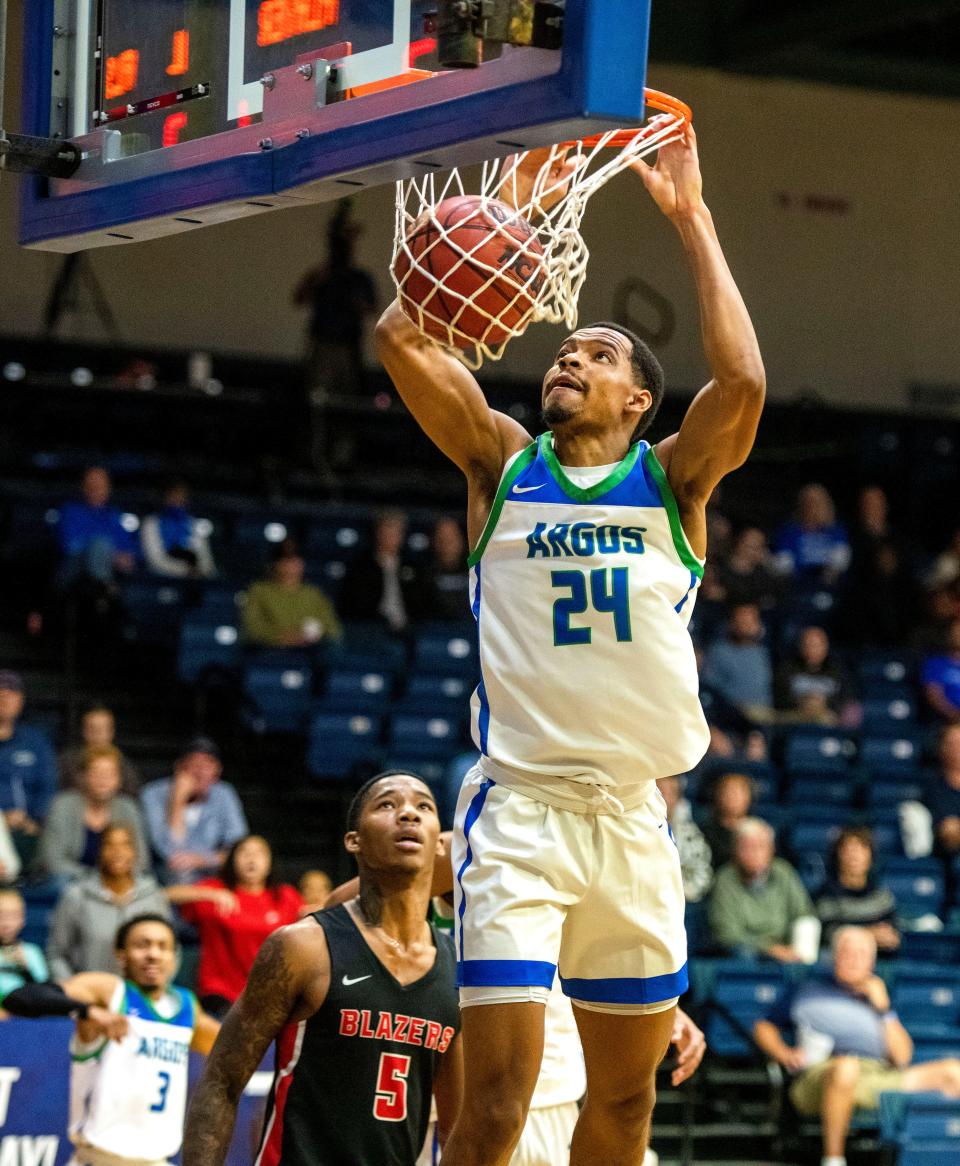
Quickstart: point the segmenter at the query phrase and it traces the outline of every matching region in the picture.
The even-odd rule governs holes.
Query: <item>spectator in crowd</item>
[[[417,581],[415,614],[420,618],[438,620],[463,620],[469,616],[469,582],[465,536],[459,524],[454,518],[447,516],[437,520],[431,538],[432,558]]]
[[[921,676],[924,696],[928,705],[938,718],[949,723],[960,723],[960,619],[956,619],[949,625],[944,652],[928,656],[923,662]]]
[[[764,955],[782,962],[798,962],[802,957],[793,945],[793,931],[796,921],[814,916],[813,906],[796,870],[783,859],[775,857],[774,830],[765,822],[756,818],[746,818],[737,828],[733,860],[717,872],[709,908],[709,921],[713,938],[720,947],[739,956]]]
[[[127,920],[142,914],[158,914],[169,920],[171,913],[167,896],[151,875],[142,873],[143,853],[138,835],[129,824],[113,823],[103,831],[96,869],[68,885],[63,892],[52,916],[47,946],[47,955],[52,976],[60,981],[80,972],[95,971],[117,973],[114,945],[118,927]]]
[[[738,533],[727,556],[721,561],[718,570],[718,580],[723,590],[723,596],[728,604],[733,605],[744,603],[757,605],[761,610],[767,610],[775,606],[781,589],[780,579],[772,569],[771,558],[765,534],[758,528],[747,526]]]
[[[960,525],[954,531],[947,546],[936,558],[926,574],[924,581],[926,586],[931,589],[950,588],[956,586],[960,580]]]
[[[243,616],[243,630],[246,641],[253,646],[275,648],[306,648],[338,641],[342,636],[342,628],[331,601],[321,589],[304,581],[304,560],[291,544],[284,544],[270,571],[269,579],[254,583],[247,593]]]
[[[780,528],[774,540],[774,549],[778,570],[803,581],[828,586],[834,585],[849,567],[851,554],[847,533],[843,525],[836,521],[834,504],[830,495],[823,485],[812,483],[800,488],[795,517]]]
[[[378,309],[376,287],[371,274],[357,265],[354,256],[355,243],[363,227],[352,219],[350,202],[342,201],[329,221],[327,262],[306,271],[292,295],[294,305],[309,309],[304,374],[299,390],[288,409],[291,440],[287,447],[298,451],[307,466],[322,473],[329,470],[331,461],[349,460],[353,451],[353,440],[340,438],[337,443],[330,442],[325,408],[331,395],[355,396],[364,392],[366,387],[363,365],[363,342],[365,326]]]
[[[829,636],[823,628],[808,625],[799,632],[794,657],[780,666],[776,678],[776,700],[778,709],[794,718],[810,723],[829,725],[837,723],[849,709],[851,697],[850,678],[840,662],[832,655]]]
[[[710,849],[699,828],[693,820],[689,803],[682,793],[680,778],[675,775],[657,780],[657,785],[666,805],[667,821],[680,857],[684,895],[687,902],[698,902],[707,894],[713,879],[713,869]]]
[[[924,801],[931,814],[937,851],[947,858],[960,853],[960,723],[946,725],[941,732],[939,744],[940,778],[928,787]]]
[[[960,584],[951,585],[933,588],[923,593],[923,618],[908,636],[908,645],[913,651],[922,656],[942,654],[951,626],[960,618]]]
[[[878,1110],[880,1093],[939,1091],[952,1098],[960,1097],[960,1060],[952,1058],[912,1066],[913,1042],[891,1006],[887,987],[875,971],[876,945],[868,930],[852,926],[839,929],[834,939],[832,975],[811,978],[776,1003],[767,1017],[755,1023],[754,1038],[763,1052],[796,1077],[789,1090],[794,1107],[804,1115],[822,1117],[823,1166],[846,1166],[845,1146],[853,1109]]]
[[[182,480],[175,480],[168,484],[162,496],[162,509],[144,519],[141,529],[141,546],[147,567],[154,574],[171,578],[207,579],[215,575],[215,566],[209,544],[207,532],[209,525],[197,520],[189,511],[190,494],[187,484]]]
[[[144,787],[141,798],[150,844],[163,867],[163,881],[170,883],[191,883],[220,869],[230,847],[249,832],[241,802],[233,786],[222,780],[222,763],[218,745],[207,737],[193,739],[175,764],[173,776],[149,783]]]
[[[58,793],[52,803],[41,835],[36,862],[40,871],[56,878],[74,878],[93,870],[97,865],[103,833],[109,824],[123,824],[129,827],[134,836],[140,860],[144,861],[147,853],[140,810],[134,800],[120,793],[120,753],[115,747],[107,745],[89,749],[84,762],[80,788]]]
[[[750,816],[754,798],[754,783],[748,775],[737,772],[726,772],[715,779],[711,789],[711,809],[702,831],[711,852],[714,868],[718,869],[732,860],[737,830],[742,822]]]
[[[49,972],[42,950],[35,944],[19,939],[26,921],[25,904],[22,895],[16,890],[9,888],[0,888],[0,1019],[7,1019],[7,1014],[2,1009],[3,1000],[11,992],[27,983],[43,983],[49,979]]]
[[[88,751],[92,748],[115,747],[116,724],[113,712],[104,705],[93,705],[84,712],[81,719],[81,743],[64,750],[59,756],[61,788],[79,788]],[[137,797],[141,780],[136,768],[122,752],[118,750],[121,776],[120,792],[130,797]]]
[[[387,509],[377,516],[374,529],[374,544],[370,553],[354,559],[348,566],[341,589],[340,609],[344,619],[381,620],[392,632],[401,633],[408,627],[411,612],[417,609],[417,580],[413,568],[403,562],[402,554],[407,530],[407,518],[403,510]]]
[[[243,989],[257,953],[264,940],[279,927],[296,921],[303,912],[304,902],[295,887],[277,882],[273,874],[273,858],[271,848],[261,836],[249,835],[234,844],[226,857],[220,877],[205,879],[193,889],[203,891],[230,892],[233,903],[198,901],[180,906],[184,919],[197,927],[200,938],[200,959],[197,987],[203,1008],[218,1019],[224,1016]]]
[[[764,630],[756,604],[738,604],[731,610],[725,634],[708,648],[704,659],[703,680],[749,719],[762,721],[770,719],[773,702],[772,679],[772,666],[769,651],[763,642]]]
[[[332,215],[328,229],[328,255],[325,263],[306,271],[293,293],[293,304],[309,309],[308,379],[310,388],[321,388],[328,393],[354,394],[362,390],[364,381],[362,356],[364,325],[377,312],[378,302],[374,280],[370,274],[357,266],[354,257],[355,241],[364,228],[353,220],[349,200],[343,200]]]
[[[24,705],[24,685],[20,675],[10,670],[0,670],[0,808],[22,863],[26,866],[33,856],[44,817],[57,788],[56,754],[46,733],[42,728],[21,724],[20,719]]]
[[[125,529],[120,511],[110,503],[112,485],[108,472],[101,466],[90,466],[84,472],[81,483],[81,499],[64,503],[61,509],[58,531],[62,555],[61,580],[66,587],[86,578],[103,585],[110,585],[117,575],[129,574],[136,566],[136,543],[133,533]]]
[[[893,894],[888,888],[881,886],[873,868],[874,844],[871,830],[862,826],[848,826],[843,829],[831,849],[827,878],[816,899],[816,910],[823,926],[823,940],[829,943],[840,927],[848,925],[863,927],[871,933],[879,950],[886,953],[894,953],[900,945],[900,936],[894,922],[896,906]]]
[[[299,880],[298,889],[303,902],[313,908],[319,909],[324,906],[333,888],[332,880],[325,871],[317,869],[309,869],[302,874]]]
[[[905,551],[890,521],[887,495],[881,487],[873,485],[863,488],[859,494],[857,516],[851,535],[852,559],[844,601],[841,605],[841,625],[846,639],[857,644],[887,646],[900,643],[907,633],[916,605],[913,585],[907,565]]]

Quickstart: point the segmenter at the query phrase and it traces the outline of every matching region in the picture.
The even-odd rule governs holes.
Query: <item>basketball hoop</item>
[[[477,257],[490,237],[472,235],[468,245],[461,245],[434,216],[436,207],[447,199],[468,194],[457,167],[441,180],[434,173],[397,183],[394,247],[390,270],[406,313],[423,332],[437,338],[471,369],[478,369],[485,358],[499,360],[509,340],[521,334],[532,321],[565,322],[570,329],[576,327],[578,298],[586,276],[589,253],[579,229],[589,197],[612,177],[665,145],[680,140],[693,113],[682,101],[653,90],[645,90],[646,104],[659,113],[640,127],[608,131],[551,147],[526,199],[519,196],[518,168],[530,151],[482,164],[480,204],[507,203],[513,210],[510,222],[528,221],[533,227],[543,251],[543,277],[532,309],[516,310],[521,296],[529,297],[529,287],[517,288],[517,301],[508,300],[494,313],[476,303],[477,291],[466,297],[455,288],[458,267],[478,268],[488,277],[480,292],[493,285],[503,288],[502,271]],[[429,255],[435,245],[456,251],[459,260],[452,266],[445,264],[442,276],[432,274]],[[431,244],[414,255],[407,239],[421,233],[429,225]],[[412,274],[421,288],[427,280],[434,294],[411,297],[407,291]],[[571,173],[560,179],[550,177],[552,166],[565,158]],[[487,324],[477,336],[478,314]],[[469,319],[469,332],[461,325]]]

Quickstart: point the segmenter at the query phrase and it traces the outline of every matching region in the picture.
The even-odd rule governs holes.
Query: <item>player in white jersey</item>
[[[186,1098],[189,1051],[210,1052],[220,1024],[203,1012],[192,993],[171,983],[176,968],[177,944],[171,925],[159,915],[140,915],[126,922],[118,931],[116,946],[123,977],[94,972],[77,974],[62,985],[30,985],[7,997],[7,1008],[18,1015],[72,1015],[77,1029],[72,1042],[69,1134],[75,1150],[69,1166],[165,1166],[181,1147]]]
[[[765,392],[764,371],[750,318],[726,263],[703,196],[695,133],[689,127],[682,140],[661,148],[656,166],[634,165],[649,193],[679,234],[697,287],[703,344],[712,379],[691,403],[679,431],[650,448],[640,439],[663,394],[662,370],[647,346],[616,324],[580,328],[564,341],[542,383],[543,418],[550,431],[535,442],[516,420],[491,410],[471,373],[412,325],[395,302],[377,325],[378,352],[398,391],[426,434],[467,476],[474,610],[479,626],[481,681],[472,707],[481,763],[460,794],[455,835],[457,937],[466,1079],[465,1104],[443,1155],[444,1166],[506,1166],[521,1133],[542,1056],[545,1001],[558,966],[564,992],[573,999],[589,1085],[571,1147],[571,1166],[637,1164],[643,1158],[655,1096],[655,1070],[669,1043],[676,1001],[687,985],[681,870],[654,779],[686,770],[700,759],[709,738],[698,700],[693,650],[686,629],[706,555],[706,502],[720,479],[745,461],[754,440]],[[523,182],[532,184],[543,157],[528,157]]]

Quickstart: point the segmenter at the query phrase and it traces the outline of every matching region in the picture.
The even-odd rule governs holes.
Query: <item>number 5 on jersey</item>
[[[571,616],[586,613],[591,601],[594,611],[612,613],[617,642],[628,642],[632,640],[632,633],[629,604],[628,567],[609,568],[609,582],[607,567],[590,570],[589,598],[585,571],[563,570],[550,572],[553,589],[569,589],[570,595],[556,599],[553,606],[554,644],[560,646],[592,643],[592,628],[571,626]]]
[[[407,1119],[407,1080],[411,1063],[411,1056],[383,1052],[379,1064],[375,1099],[373,1109],[374,1116],[381,1121],[401,1122]]]

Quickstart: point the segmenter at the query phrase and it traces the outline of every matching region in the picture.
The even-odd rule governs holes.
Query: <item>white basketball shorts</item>
[[[530,1110],[519,1142],[508,1166],[560,1166],[568,1161],[573,1131],[580,1111],[576,1102],[569,1102],[563,1104]]]
[[[620,814],[572,811],[545,804],[494,782],[475,768],[466,775],[457,807],[452,853],[455,876],[455,931],[461,1006],[521,999],[546,999],[558,967],[563,992],[581,1007],[602,1011],[646,1013],[668,1009],[688,987],[680,859],[667,822],[664,801],[652,782],[649,800]]]

